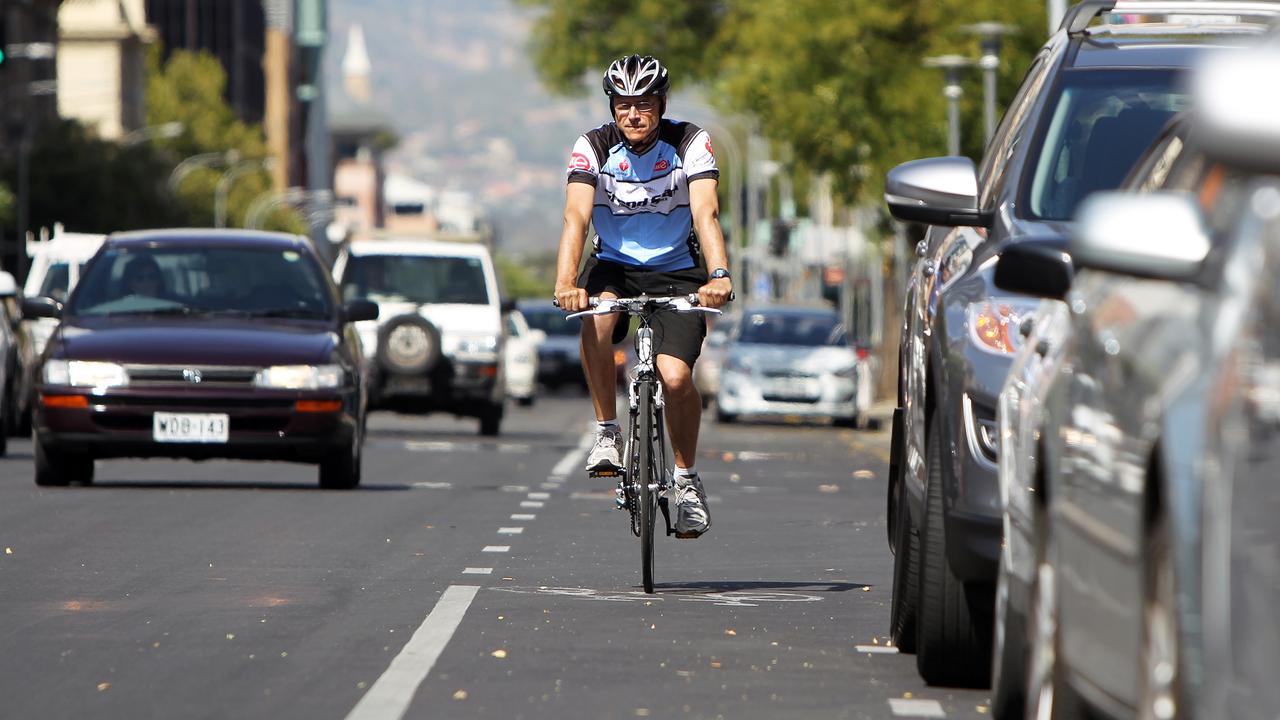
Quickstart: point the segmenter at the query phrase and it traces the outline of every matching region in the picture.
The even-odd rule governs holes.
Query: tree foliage
[[[149,57],[147,93],[147,123],[152,126],[178,121],[185,128],[177,138],[156,142],[180,160],[203,154],[232,152],[232,163],[260,163],[270,156],[261,126],[241,121],[224,99],[227,77],[217,58],[208,52],[176,51],[162,65],[158,48]],[[214,198],[218,181],[229,168],[225,162],[196,167],[181,179],[176,190],[188,215],[188,225],[207,226],[214,225]],[[234,227],[242,225],[253,202],[271,191],[271,176],[264,166],[248,165],[236,174],[228,195],[227,225]],[[303,232],[307,229],[295,212],[284,210],[268,216],[265,226],[269,229]]]
[[[951,51],[977,58],[979,41],[959,29],[967,23],[994,19],[1017,26],[1017,32],[1005,40],[1000,73],[1002,99],[1008,100],[1045,35],[1044,4],[1039,0],[739,0],[695,0],[675,4],[651,0],[616,3],[609,0],[521,0],[543,10],[536,23],[532,51],[541,75],[550,86],[562,91],[598,92],[598,76],[611,59],[632,52],[654,54],[670,67],[676,85],[699,86],[720,108],[756,120],[761,133],[785,151],[792,169],[800,174],[831,172],[839,195],[850,201],[877,197],[885,171],[906,159],[945,153],[946,119],[940,72],[922,67],[924,57]],[[965,151],[975,156],[981,153],[983,136],[980,76],[975,69],[967,83],[964,103]]]
[[[554,286],[554,254],[531,257],[517,256],[499,252],[494,254],[494,262],[501,286],[502,296],[509,299],[536,298],[552,298]]]

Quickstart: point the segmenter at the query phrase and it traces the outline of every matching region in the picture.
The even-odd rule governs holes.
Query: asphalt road
[[[915,673],[914,657],[885,652],[891,568],[883,519],[888,433],[776,424],[705,425],[698,465],[711,499],[713,530],[698,541],[657,540],[657,594],[646,596],[639,587],[639,549],[607,485],[589,481],[581,471],[588,404],[581,398],[545,398],[533,408],[511,408],[500,439],[479,438],[474,421],[377,413],[371,419],[361,490],[318,491],[311,466],[225,462],[99,461],[95,486],[40,490],[33,484],[30,442],[14,441],[0,472],[0,718],[351,718],[798,718],[983,717],[989,692],[926,687]]]

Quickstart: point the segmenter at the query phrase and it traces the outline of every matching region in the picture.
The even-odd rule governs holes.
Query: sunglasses
[[[633,108],[640,112],[645,113],[654,111],[659,105],[659,101],[652,99],[646,98],[633,101],[623,100],[618,100],[613,103],[613,108],[616,113],[623,114],[628,112]]]

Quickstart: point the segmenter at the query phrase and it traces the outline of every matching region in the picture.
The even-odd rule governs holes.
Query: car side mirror
[[[1174,281],[1194,280],[1211,248],[1211,234],[1194,196],[1188,193],[1159,193],[1135,194],[1120,192],[1099,192],[1087,197],[1077,213],[1075,233],[1068,249],[1076,268],[1088,268],[1143,277]]]
[[[375,302],[365,299],[355,299],[346,303],[343,309],[343,321],[347,323],[371,320],[376,320],[379,316],[379,306]]]
[[[517,308],[516,301],[512,300],[502,300],[500,304],[500,310],[502,314],[507,314],[513,311]]]
[[[1211,54],[1192,77],[1190,98],[1192,105],[1191,140],[1211,158],[1230,165],[1269,174],[1280,172],[1280,125],[1275,121],[1280,112],[1280,89],[1274,80],[1280,73],[1280,51],[1273,44],[1245,49],[1220,50]]]
[[[18,287],[13,275],[8,272],[0,271],[0,298],[13,297],[18,294]]]
[[[979,210],[977,206],[978,187],[976,169],[971,159],[960,156],[949,156],[916,160],[901,164],[889,171],[886,177],[884,197],[892,215],[898,220],[953,227],[963,226],[990,227],[993,221],[993,213]]]
[[[24,318],[49,318],[60,319],[63,311],[63,305],[52,298],[46,297],[25,297],[22,302],[22,313]]]
[[[1028,239],[1013,244],[1003,249],[995,267],[993,280],[996,287],[1011,292],[1043,298],[1062,300],[1071,287],[1074,271],[1072,257],[1062,249],[1066,243],[1059,238],[1056,242]]]

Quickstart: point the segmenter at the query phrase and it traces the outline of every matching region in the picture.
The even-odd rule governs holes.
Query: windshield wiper
[[[300,308],[274,308],[276,309],[259,310],[246,313],[251,317],[274,318],[324,319],[329,319],[329,315],[325,313],[312,309]]]

